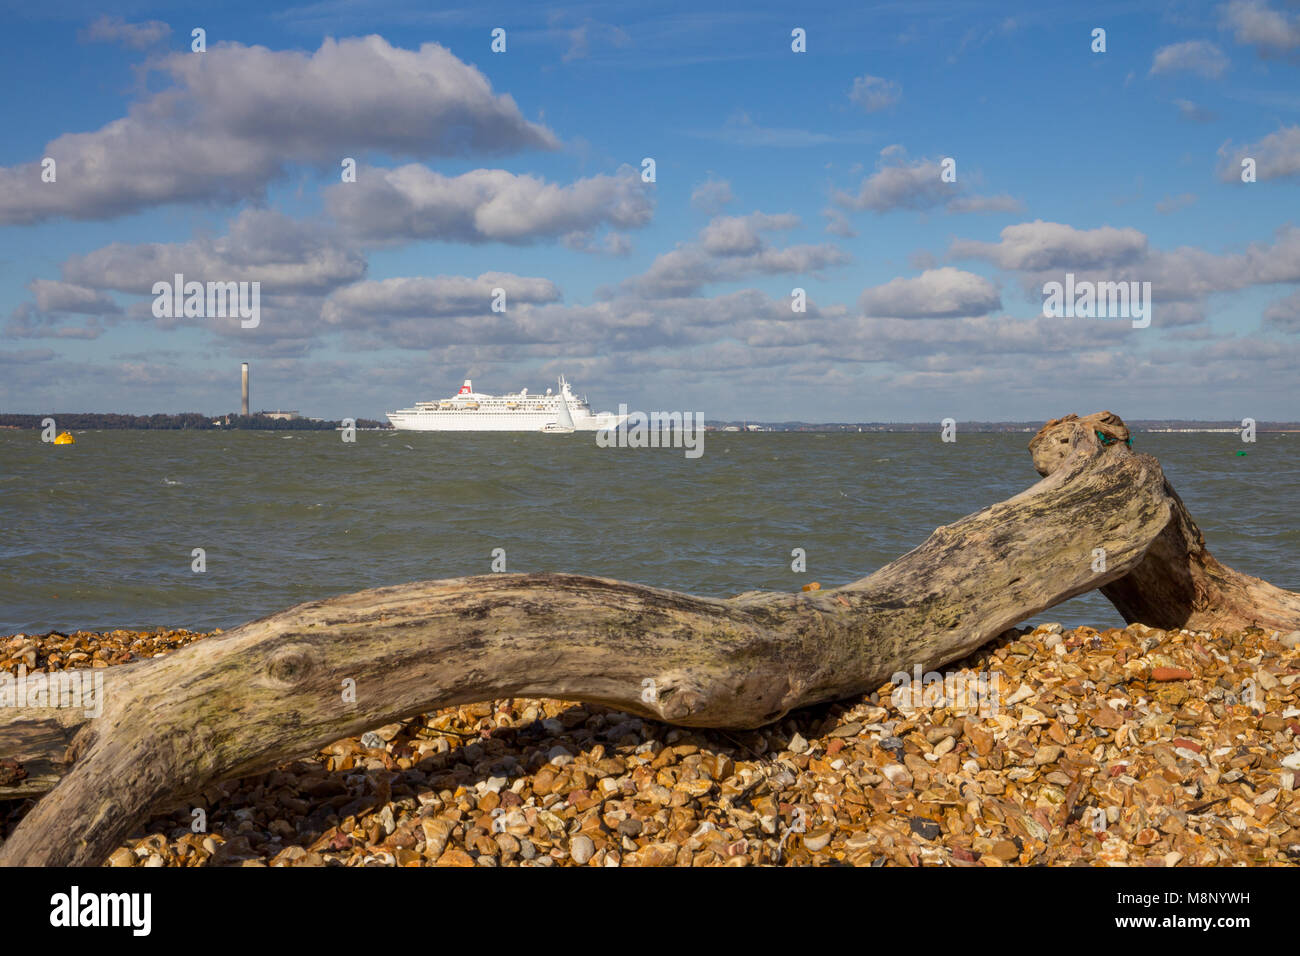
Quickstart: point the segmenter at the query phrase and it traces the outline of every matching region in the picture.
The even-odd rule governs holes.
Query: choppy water
[[[947,445],[935,434],[709,433],[698,460],[671,449],[600,449],[589,435],[482,435],[360,432],[352,445],[335,433],[105,431],[78,433],[76,446],[43,445],[35,431],[0,431],[0,633],[116,627],[230,627],[303,601],[379,585],[490,572],[493,548],[505,548],[508,571],[560,570],[596,574],[720,597],[752,589],[795,590],[813,579],[828,588],[858,579],[921,543],[934,528],[1018,492],[1037,480],[1026,449],[1029,434],[963,434]],[[1263,435],[1251,446],[1228,434],[1139,435],[1135,446],[1157,455],[1221,561],[1290,589],[1300,589],[1297,501],[1300,490],[1300,435]],[[1122,623],[1110,604],[1094,592],[1044,613],[1039,619],[1100,626]],[[808,574],[791,573],[791,549],[807,551]],[[193,548],[206,551],[206,573],[191,571]]]

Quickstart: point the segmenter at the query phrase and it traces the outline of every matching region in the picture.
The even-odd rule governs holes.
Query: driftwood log
[[[1126,619],[1160,627],[1300,629],[1300,596],[1227,568],[1209,556],[1199,531],[1153,457],[1130,450],[1123,421],[1106,412],[1050,421],[1029,444],[1041,481],[1019,494],[935,531],[922,545],[872,574],[845,587],[795,594],[752,591],[723,601],[606,579],[563,574],[500,574],[407,584],[303,604],[152,660],[105,669],[103,714],[92,721],[67,708],[0,710],[0,755],[28,768],[27,777],[0,789],[0,797],[46,791],[0,849],[3,865],[98,865],[151,812],[216,782],[268,769],[344,737],[438,708],[516,695],[588,701],[683,726],[750,728],[772,722],[793,708],[874,691],[899,671],[930,670],[964,657],[1016,624],[1062,601],[1099,587]],[[1105,550],[1105,570],[1096,571],[1096,548]],[[355,701],[344,700],[348,681],[355,682]]]

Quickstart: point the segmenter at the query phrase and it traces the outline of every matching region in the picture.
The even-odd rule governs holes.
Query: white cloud
[[[850,257],[832,244],[802,245],[774,248],[768,245],[760,232],[793,228],[799,224],[798,217],[787,215],[768,215],[757,212],[748,216],[715,218],[701,231],[699,243],[687,243],[657,257],[645,273],[625,280],[614,289],[601,289],[601,295],[607,298],[622,294],[651,298],[690,296],[709,284],[739,280],[754,275],[797,274],[816,273],[826,268],[848,262]]]
[[[711,215],[717,214],[723,208],[732,202],[734,198],[729,181],[723,180],[716,180],[711,177],[694,188],[691,197],[691,204],[696,208]]]
[[[123,311],[108,295],[101,291],[83,286],[54,280],[35,279],[27,286],[34,294],[36,308],[43,312],[57,312],[88,315],[118,314]]]
[[[85,255],[71,257],[62,265],[64,280],[86,287],[149,295],[154,282],[169,281],[175,273],[182,273],[188,281],[262,281],[263,295],[299,292],[322,292],[361,278],[366,272],[366,260],[316,224],[292,219],[272,210],[245,210],[232,221],[227,235],[214,238],[199,238],[177,243],[113,243]]]
[[[1265,326],[1284,332],[1295,334],[1300,333],[1300,289],[1290,295],[1269,305],[1263,315]]]
[[[937,206],[954,197],[957,191],[956,184],[942,182],[939,161],[921,159],[910,163],[903,160],[901,147],[888,147],[881,152],[877,171],[864,179],[856,195],[838,191],[833,194],[833,201],[843,208],[853,211],[870,210],[879,213],[897,209],[923,210]]]
[[[863,315],[874,317],[916,318],[952,318],[983,315],[1001,308],[1001,297],[993,284],[983,277],[951,267],[926,270],[916,278],[896,278],[882,285],[864,290],[860,296],[858,304]]]
[[[1255,159],[1257,180],[1262,181],[1300,175],[1300,125],[1280,128],[1256,143],[1233,147],[1229,141],[1220,147],[1217,172],[1220,179],[1227,182],[1241,182],[1242,160],[1248,157]]]
[[[165,40],[171,34],[171,27],[162,21],[150,21],[138,23],[129,23],[119,16],[102,15],[85,30],[80,33],[78,38],[83,42],[97,42],[120,43],[125,46],[139,50],[148,48]]]
[[[392,169],[360,168],[356,183],[337,183],[326,190],[327,209],[348,233],[376,241],[430,239],[476,243],[496,241],[520,245],[587,231],[606,225],[624,229],[645,226],[654,212],[652,194],[632,166],[621,167],[617,175],[597,175],[562,187],[531,175],[517,175],[501,169],[478,169],[456,176],[445,176],[421,165],[411,164]]]
[[[1209,41],[1195,40],[1160,47],[1156,52],[1149,72],[1151,75],[1183,71],[1196,73],[1209,78],[1216,78],[1222,75],[1229,66],[1229,61],[1219,48]]]
[[[1232,30],[1237,43],[1256,46],[1261,56],[1285,55],[1300,48],[1300,17],[1272,10],[1264,0],[1233,0],[1221,8],[1225,26]]]
[[[103,333],[103,326],[98,316],[90,316],[77,325],[69,324],[69,317],[78,313],[70,311],[44,311],[30,303],[25,302],[13,309],[4,327],[4,338],[12,339],[96,339]]]
[[[944,182],[944,167],[939,159],[922,159],[908,161],[903,147],[896,144],[881,150],[876,172],[864,178],[856,194],[835,190],[831,197],[834,204],[846,210],[859,212],[869,210],[879,214],[895,210],[909,210],[922,211],[942,206],[952,213],[1021,211],[1020,201],[1008,196],[978,196],[965,193],[965,183],[959,174],[956,182]]]
[[[218,43],[199,56],[188,52],[168,55],[152,65],[171,79],[172,85],[131,106],[129,114],[93,132],[63,134],[47,144],[41,154],[57,161],[57,182],[42,183],[39,161],[0,169],[0,223],[32,223],[51,218],[102,219],[176,201],[232,201],[256,196],[292,162],[325,162],[337,167],[341,157],[379,153],[410,156],[458,156],[556,148],[556,137],[545,127],[526,121],[509,95],[495,94],[484,75],[435,43],[424,44],[417,52],[396,48],[377,36],[340,40],[326,39],[314,54]]]
[[[593,45],[610,49],[626,47],[630,42],[630,37],[625,31],[618,27],[596,21],[588,18],[582,24],[565,31],[570,45],[562,58],[563,62],[571,62],[588,57]]]
[[[1145,254],[1147,246],[1146,236],[1133,228],[1117,229],[1109,226],[1088,230],[1080,230],[1065,224],[1037,220],[1005,227],[1000,234],[1001,240],[995,244],[968,240],[955,240],[949,250],[954,257],[987,259],[1003,269],[1025,271],[1064,268],[1089,268],[1129,262]]]
[[[750,255],[761,250],[765,244],[760,232],[796,229],[800,224],[799,217],[789,214],[770,215],[756,212],[747,216],[719,217],[712,220],[700,233],[701,246],[709,255],[720,256]]]
[[[1087,230],[1040,220],[1004,228],[1000,243],[957,240],[950,245],[951,256],[984,259],[1019,274],[1029,298],[1039,297],[1044,281],[1061,281],[1064,274],[1073,271],[1077,281],[1106,281],[1151,282],[1156,309],[1153,321],[1159,324],[1161,313],[1175,303],[1200,303],[1212,293],[1237,291],[1251,286],[1300,283],[1300,226],[1279,227],[1272,243],[1252,242],[1242,253],[1215,254],[1189,245],[1169,250],[1150,249],[1146,236],[1137,230],[1106,227]],[[1175,324],[1199,319],[1199,313],[1176,312]]]
[[[854,79],[849,95],[850,100],[869,113],[879,111],[899,103],[902,94],[901,87],[898,83],[880,77],[864,75]]]
[[[1184,99],[1175,99],[1174,103],[1178,110],[1181,118],[1190,122],[1202,123],[1211,122],[1216,118],[1216,114],[1191,101]]]
[[[822,214],[827,220],[825,233],[845,238],[853,238],[858,235],[847,216],[838,209],[827,207]]]
[[[488,272],[474,278],[463,276],[405,277],[358,282],[334,291],[324,303],[322,318],[327,324],[366,327],[384,324],[395,318],[492,317],[509,313],[510,309],[524,303],[542,303],[559,301],[560,291],[551,280],[497,272]],[[493,313],[491,309],[496,289],[505,290],[506,313]]]
[[[633,243],[627,235],[616,232],[608,232],[597,238],[591,231],[569,233],[561,237],[560,241],[567,248],[588,254],[621,257],[629,255],[633,248]]]

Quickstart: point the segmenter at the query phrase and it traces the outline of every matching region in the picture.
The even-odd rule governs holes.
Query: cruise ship
[[[475,392],[468,378],[454,397],[437,401],[417,402],[413,407],[386,414],[395,429],[427,431],[524,431],[558,433],[605,430],[618,427],[627,417],[607,412],[593,413],[586,399],[578,399],[562,375],[558,381],[559,391],[554,393],[549,387],[543,395],[529,394],[528,390],[499,396]]]

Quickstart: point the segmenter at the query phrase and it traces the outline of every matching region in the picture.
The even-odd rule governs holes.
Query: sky
[[[284,408],[319,418],[365,417],[454,394],[466,377],[482,392],[540,391],[564,374],[597,410],[690,411],[718,421],[1034,421],[1107,409],[1129,419],[1300,420],[1300,1],[968,4],[951,0],[848,4],[473,4],[324,2],[149,5],[127,1],[110,14],[91,3],[3,4],[4,139],[0,141],[0,413],[238,411],[240,362],[250,362],[254,410]],[[1121,316],[1045,316],[1044,285],[1076,281],[1150,284],[1150,325]],[[181,273],[186,282],[258,282],[258,324],[223,315],[160,316],[155,286]]]

